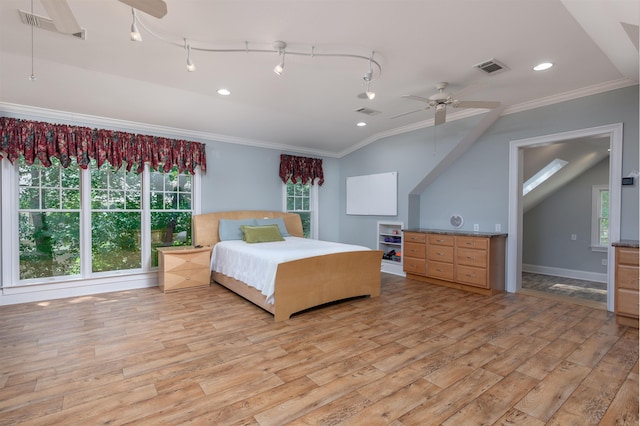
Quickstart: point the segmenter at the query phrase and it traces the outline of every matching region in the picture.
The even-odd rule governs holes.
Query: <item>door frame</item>
[[[510,141],[509,148],[509,203],[507,253],[507,274],[506,291],[514,293],[521,289],[522,263],[522,197],[524,148],[549,144],[579,138],[597,136],[610,137],[609,178],[609,238],[611,243],[620,239],[621,189],[619,182],[622,170],[623,123],[614,124],[576,130]],[[613,289],[614,277],[615,251],[609,248],[607,259],[607,311],[613,311],[614,301],[614,293]]]

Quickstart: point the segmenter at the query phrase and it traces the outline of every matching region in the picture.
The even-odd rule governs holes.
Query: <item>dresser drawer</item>
[[[421,243],[425,243],[426,239],[426,235],[423,233],[404,232],[404,241],[407,242]]]
[[[453,247],[455,239],[454,236],[434,234],[429,234],[427,237],[427,241],[429,245],[448,246]]]
[[[638,249],[630,248],[618,247],[616,253],[616,260],[618,264],[621,264],[634,266],[638,266],[640,262]]]
[[[639,306],[639,293],[636,291],[624,289],[618,289],[615,294],[616,298],[615,303],[616,307],[615,310],[617,315],[623,315],[635,318],[638,318]]]
[[[414,258],[421,259],[425,259],[426,252],[425,244],[423,243],[405,242],[404,247],[404,256]]]
[[[178,271],[201,268],[209,269],[210,265],[210,256],[211,252],[208,250],[195,252],[164,252],[164,272]]]
[[[619,288],[623,288],[638,291],[639,289],[639,282],[640,278],[639,273],[640,270],[637,266],[619,265],[618,264],[616,272],[616,286]]]
[[[463,248],[456,247],[456,261],[458,265],[464,265],[482,268],[487,268],[487,262],[488,254],[486,250],[477,250],[473,249]]]
[[[476,237],[456,236],[456,247],[463,248],[479,249],[486,250],[488,247],[489,239],[482,237]]]
[[[453,247],[428,245],[427,250],[427,258],[431,261],[444,262],[449,263],[453,263],[453,255],[454,251]]]
[[[419,275],[425,275],[426,267],[426,263],[424,259],[418,259],[410,257],[404,257],[404,271],[408,273]]]
[[[487,270],[483,268],[478,268],[458,265],[456,269],[455,280],[459,282],[478,287],[485,288],[489,288],[487,280]]]
[[[427,275],[431,277],[449,281],[453,281],[454,274],[453,269],[453,264],[451,263],[433,262],[429,262],[427,270]]]

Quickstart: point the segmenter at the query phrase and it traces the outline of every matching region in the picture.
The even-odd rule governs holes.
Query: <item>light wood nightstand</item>
[[[210,260],[212,248],[208,247],[196,248],[192,246],[177,246],[175,247],[160,247],[157,249],[159,254],[159,288],[164,292],[186,288],[202,286],[208,286],[210,283]]]

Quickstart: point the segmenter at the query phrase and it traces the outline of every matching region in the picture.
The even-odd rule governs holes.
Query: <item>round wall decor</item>
[[[463,217],[459,215],[452,215],[450,218],[450,224],[455,228],[461,228],[464,222]]]

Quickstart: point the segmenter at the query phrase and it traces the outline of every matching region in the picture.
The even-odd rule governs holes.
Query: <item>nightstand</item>
[[[192,246],[177,246],[173,247],[160,247],[157,249],[159,254],[159,288],[164,292],[186,288],[205,286],[210,285],[210,260],[212,248],[208,247],[196,248]]]

